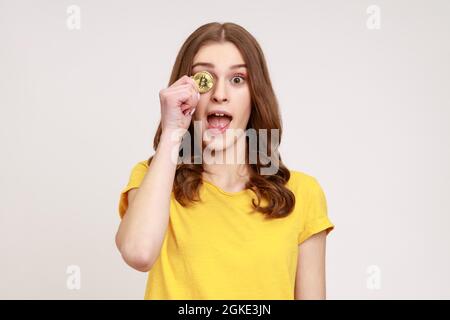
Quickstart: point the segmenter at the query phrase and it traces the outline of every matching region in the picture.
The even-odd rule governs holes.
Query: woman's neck
[[[202,172],[202,178],[212,183],[217,186],[226,191],[233,192],[237,192],[245,189],[245,185],[249,178],[249,172],[247,164],[203,164],[204,169],[208,172]]]

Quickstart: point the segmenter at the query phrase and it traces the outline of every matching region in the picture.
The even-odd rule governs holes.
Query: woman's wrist
[[[187,130],[183,129],[175,129],[173,130],[163,130],[160,137],[160,143],[162,143],[172,145],[177,145],[181,144],[182,139]]]

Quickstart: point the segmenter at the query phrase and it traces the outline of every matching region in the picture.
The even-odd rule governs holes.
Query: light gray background
[[[158,92],[166,86],[177,52],[187,36],[202,24],[214,21],[239,23],[254,35],[264,50],[284,121],[284,135],[281,146],[282,158],[289,167],[316,176],[327,196],[329,215],[336,225],[327,242],[327,292],[330,299],[450,298],[449,218],[450,162],[450,1],[157,1],[8,1],[0,0],[0,121],[1,135],[0,298],[75,299],[143,299],[147,274],[130,269],[122,260],[114,244],[114,236],[119,224],[118,200],[133,165],[152,154],[153,138],[160,114]],[[66,27],[67,7],[73,4],[81,7],[81,30],[71,30]],[[78,265],[81,269],[81,290],[69,290],[66,286],[68,265]],[[378,5],[381,10],[381,29],[367,29],[368,5]],[[367,271],[373,265],[379,269],[380,288],[373,290],[367,284],[373,275]]]

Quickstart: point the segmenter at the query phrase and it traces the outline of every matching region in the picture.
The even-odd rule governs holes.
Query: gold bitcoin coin
[[[213,86],[214,85],[214,81],[213,77],[209,72],[205,71],[201,71],[194,74],[196,75],[191,76],[196,83],[200,93],[205,93],[209,91]]]

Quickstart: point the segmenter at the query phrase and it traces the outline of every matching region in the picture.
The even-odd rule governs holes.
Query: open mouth
[[[212,129],[214,133],[215,132],[222,133],[229,127],[232,120],[232,116],[228,113],[224,112],[209,112],[207,116],[207,129]]]

